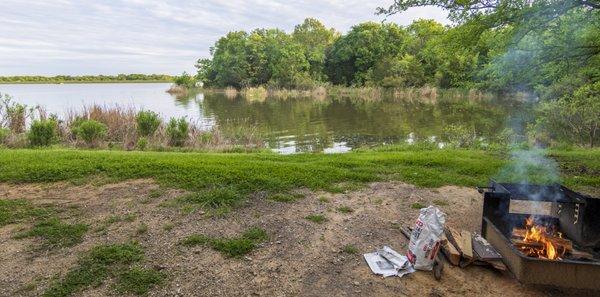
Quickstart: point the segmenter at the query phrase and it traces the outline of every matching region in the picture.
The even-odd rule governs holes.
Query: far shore
[[[38,82],[34,81],[9,82],[0,81],[0,85],[15,84],[91,84],[114,83],[170,83],[173,81],[167,80],[126,80],[128,81],[122,80],[112,80],[108,81],[42,81]]]

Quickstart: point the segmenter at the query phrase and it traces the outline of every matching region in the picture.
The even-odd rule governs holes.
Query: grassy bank
[[[425,150],[367,151],[336,155],[304,154],[285,156],[268,153],[251,153],[247,154],[150,152],[94,151],[48,149],[44,150],[0,150],[0,182],[27,182],[84,181],[89,178],[101,178],[113,181],[141,178],[153,178],[163,186],[190,190],[199,193],[190,200],[214,201],[222,198],[232,201],[243,200],[249,194],[260,191],[265,191],[270,194],[284,193],[297,188],[307,188],[315,190],[341,191],[363,183],[384,180],[397,180],[427,187],[438,187],[444,185],[475,186],[484,184],[510,162],[504,153],[475,150]],[[550,156],[559,162],[563,181],[566,185],[591,192],[600,188],[600,150],[551,151]]]

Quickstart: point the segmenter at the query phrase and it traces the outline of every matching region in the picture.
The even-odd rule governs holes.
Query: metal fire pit
[[[579,249],[585,249],[597,257],[600,225],[595,224],[600,216],[600,212],[592,213],[591,210],[596,211],[600,204],[600,200],[584,196],[560,186],[533,186],[541,191],[536,193],[527,191],[527,196],[520,190],[527,189],[522,185],[500,184],[492,181],[488,187],[479,189],[484,195],[484,205],[482,223],[482,234],[498,251],[503,257],[503,261],[518,280],[525,284],[552,286],[596,290],[600,290],[600,261],[589,261],[564,259],[560,260],[550,260],[531,257],[526,256],[517,249],[510,240],[513,227],[522,228],[525,220],[530,214],[511,212],[511,203],[518,204],[523,201],[544,202],[550,206],[545,218],[555,223],[573,243]],[[575,208],[578,213],[573,221],[573,216]]]

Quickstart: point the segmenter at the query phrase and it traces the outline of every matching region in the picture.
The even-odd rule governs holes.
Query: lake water
[[[498,136],[516,116],[516,110],[522,110],[516,101],[492,99],[473,99],[440,93],[434,98],[366,98],[298,98],[255,100],[248,100],[240,96],[229,98],[222,94],[197,94],[178,99],[165,92],[171,85],[164,83],[143,84],[28,84],[0,85],[0,93],[9,94],[18,102],[45,107],[49,112],[64,115],[68,109],[77,109],[94,104],[131,106],[156,111],[166,118],[186,116],[208,130],[215,125],[256,125],[269,148],[282,153],[291,153],[308,151],[345,152],[357,147],[396,143],[413,143],[419,141],[432,141],[442,146],[451,139],[461,138],[461,134],[475,135],[484,142]]]

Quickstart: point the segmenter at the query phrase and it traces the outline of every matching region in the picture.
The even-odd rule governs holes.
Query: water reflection
[[[432,100],[385,98],[378,100],[370,100],[346,98],[329,98],[325,100],[315,100],[308,98],[288,98],[284,99],[270,98],[263,101],[251,101],[239,96],[235,98],[228,98],[220,94],[205,94],[201,104],[206,116],[213,116],[218,124],[243,119],[257,126],[262,134],[269,148],[284,154],[313,151],[330,152],[346,152],[355,147],[397,143],[413,143],[427,141],[442,147],[454,137],[451,133],[464,133],[471,134],[482,141],[493,140],[506,126],[506,122],[515,106],[520,103],[497,99],[481,100],[471,100],[467,98],[442,97]]]

